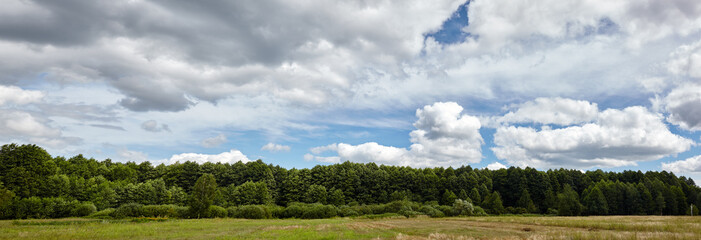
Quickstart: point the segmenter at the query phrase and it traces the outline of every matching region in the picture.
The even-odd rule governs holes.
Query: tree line
[[[0,150],[0,218],[45,218],[88,215],[104,211],[113,216],[159,215],[164,212],[171,216],[186,217],[230,216],[234,217],[267,216],[273,217],[336,216],[394,213],[440,216],[519,213],[571,215],[684,215],[701,202],[700,188],[691,179],[664,171],[630,171],[616,172],[557,169],[542,171],[531,168],[512,168],[498,170],[478,169],[467,166],[456,168],[417,168],[345,162],[331,165],[319,165],[309,169],[287,169],[257,160],[245,163],[203,163],[187,162],[154,166],[150,163],[100,161],[80,155],[69,158],[53,157],[36,145],[6,144]]]

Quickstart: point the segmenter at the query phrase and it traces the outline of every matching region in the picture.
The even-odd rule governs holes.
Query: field
[[[0,239],[701,239],[701,217],[639,216],[571,217],[513,216],[495,216],[490,217],[440,218],[413,218],[357,219],[343,218],[312,220],[285,219],[281,220],[206,219],[179,220],[175,219],[158,222],[152,221],[75,219],[30,220],[10,220],[0,221]]]

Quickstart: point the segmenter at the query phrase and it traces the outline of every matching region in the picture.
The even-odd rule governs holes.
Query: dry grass
[[[450,239],[531,239],[535,240],[548,239],[701,239],[701,217],[623,216],[583,217],[546,217],[498,216],[492,217],[447,218],[432,219],[428,218],[396,219],[354,219],[344,218],[313,220],[286,219],[282,220],[203,219],[197,220],[170,220],[163,222],[100,221],[81,219],[0,221],[0,239],[402,239],[406,240],[421,239],[437,240]]]

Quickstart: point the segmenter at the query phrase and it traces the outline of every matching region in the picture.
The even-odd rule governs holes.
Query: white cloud
[[[338,157],[328,157],[321,160],[332,161],[374,162],[380,164],[423,167],[430,166],[460,166],[469,163],[478,163],[482,157],[481,152],[482,138],[479,132],[481,126],[479,120],[475,117],[467,115],[461,115],[463,108],[454,102],[438,102],[417,110],[415,115],[419,118],[414,124],[417,129],[410,133],[412,145],[407,149],[381,145],[375,142],[370,142],[357,145],[352,145],[344,143],[333,144],[310,149],[311,153],[318,154],[329,151],[337,152]],[[318,160],[319,156],[309,154],[304,157],[308,160]]]
[[[119,158],[120,159],[115,159],[122,162],[126,161],[141,162],[148,161],[148,155],[145,153],[138,151],[134,151],[124,148],[117,150],[117,154]]]
[[[228,152],[224,152],[219,154],[211,155],[207,154],[191,153],[185,153],[174,155],[169,159],[169,163],[172,164],[178,162],[182,163],[188,161],[192,161],[201,164],[206,162],[219,163],[234,163],[240,161],[245,163],[250,161],[242,152],[238,150],[233,149]]]
[[[599,113],[597,104],[586,101],[561,98],[540,98],[520,104],[516,106],[516,112],[509,112],[497,120],[504,123],[534,123],[547,124],[568,125],[589,122],[595,119]]]
[[[291,150],[291,148],[290,146],[277,144],[272,143],[268,143],[261,148],[261,150],[273,152],[287,152]]]
[[[697,31],[701,25],[701,9],[695,0],[677,0],[661,2],[653,0],[633,0],[615,1],[597,0],[589,1],[565,0],[525,1],[494,0],[496,1],[475,1],[470,3],[468,14],[470,18],[470,24],[465,30],[479,36],[480,42],[496,47],[515,42],[541,37],[559,39],[576,37],[588,34],[595,34],[603,32],[622,33],[629,47],[638,47],[647,42],[670,36],[686,36]]]
[[[660,106],[665,112],[669,113],[667,120],[671,123],[679,126],[684,129],[696,131],[701,130],[701,85],[695,84],[685,84],[672,90],[666,97],[657,100],[656,104]]]
[[[556,129],[544,128],[539,131],[530,127],[503,126],[498,128],[494,136],[494,141],[496,145],[492,150],[498,158],[506,160],[510,165],[538,167],[573,167],[578,168],[626,166],[637,165],[637,162],[653,160],[686,151],[695,143],[691,140],[671,133],[660,116],[650,112],[644,107],[637,106],[626,108],[622,110],[608,109],[599,113],[595,121]]]
[[[216,136],[202,140],[203,141],[199,144],[203,146],[203,147],[210,148],[216,147],[226,142],[227,140],[226,136],[225,135],[221,133]]]
[[[701,78],[701,40],[690,44],[686,44],[679,47],[671,54],[670,59],[666,64],[669,72],[675,75],[686,76],[694,78]]]
[[[701,155],[682,160],[666,163],[662,163],[660,167],[664,170],[669,171],[676,173],[686,173],[697,172],[695,173],[701,172]]]
[[[157,121],[153,120],[147,120],[141,124],[141,128],[144,130],[151,132],[162,132],[160,131],[172,132],[167,124],[162,124],[159,126]]]
[[[498,162],[494,162],[489,164],[486,166],[486,169],[492,170],[505,169],[506,167],[506,166]]]
[[[10,103],[14,103],[20,105],[39,102],[44,96],[44,95],[41,91],[25,90],[15,86],[6,86],[0,85],[0,106]]]
[[[81,138],[71,137],[65,137],[60,129],[51,126],[48,119],[37,117],[27,112],[12,110],[6,110],[0,109],[0,141],[11,142],[26,142],[52,148],[62,148],[70,145],[74,145],[81,142]]]

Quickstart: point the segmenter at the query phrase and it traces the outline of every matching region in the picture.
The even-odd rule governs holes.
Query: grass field
[[[0,221],[0,239],[701,239],[701,217],[635,216],[575,217],[504,216],[492,217],[436,218],[353,219],[345,218],[311,220],[301,220],[293,219],[271,220],[215,219],[168,220],[161,222],[135,222],[127,220],[64,219],[42,220],[10,220]]]

